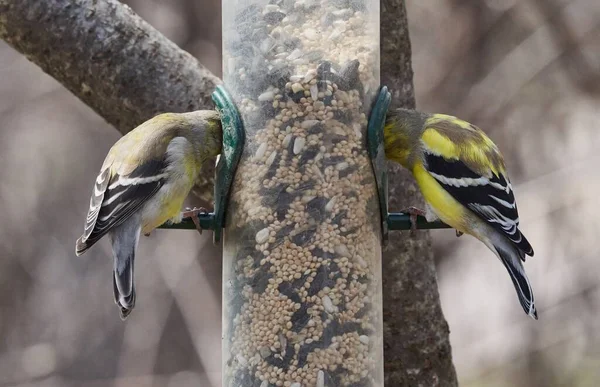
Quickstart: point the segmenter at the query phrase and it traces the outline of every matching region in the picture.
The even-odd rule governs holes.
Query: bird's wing
[[[437,115],[427,121],[421,140],[425,168],[450,195],[512,241],[522,253],[533,256],[533,249],[519,229],[519,217],[513,190],[505,171],[504,161],[497,147],[479,128],[453,117]]]
[[[163,186],[168,176],[166,171],[167,161],[163,158],[147,160],[128,173],[120,174],[118,167],[111,163],[106,163],[98,176],[90,202],[90,206],[86,220],[84,232],[77,242],[76,251],[78,255],[82,254],[102,237],[111,229],[121,224],[126,220]]]

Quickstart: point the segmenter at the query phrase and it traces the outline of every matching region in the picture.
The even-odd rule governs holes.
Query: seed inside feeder
[[[372,0],[299,0],[270,0],[268,5],[260,5],[224,0],[224,80],[242,116],[246,133],[246,149],[237,171],[225,232],[224,279],[227,285],[224,295],[224,387],[322,387],[343,386],[382,387],[382,355],[377,347],[368,343],[381,341],[380,243],[377,196],[364,140],[369,109],[378,86],[379,2]]]

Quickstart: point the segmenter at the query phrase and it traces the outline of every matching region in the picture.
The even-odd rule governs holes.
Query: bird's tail
[[[134,279],[134,263],[136,250],[140,232],[140,226],[138,217],[134,216],[110,232],[113,250],[114,259],[113,274],[113,283],[114,299],[119,308],[121,320],[125,320],[134,308],[136,299]]]
[[[502,240],[493,241],[492,243],[500,259],[506,268],[510,276],[517,293],[519,301],[522,307],[527,314],[536,320],[538,319],[532,288],[523,266],[522,261],[523,253],[509,241],[502,237]]]

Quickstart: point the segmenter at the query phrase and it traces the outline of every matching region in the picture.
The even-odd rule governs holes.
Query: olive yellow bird
[[[519,218],[512,186],[506,172],[504,160],[498,148],[482,130],[471,124],[452,116],[440,114],[427,114],[413,110],[397,109],[388,113],[384,130],[385,153],[387,158],[399,163],[412,172],[424,197],[427,207],[425,211],[412,209],[411,214],[421,213],[430,221],[439,219],[457,230],[457,236],[467,232],[481,241],[499,258],[506,268],[514,285],[521,305],[526,313],[537,320],[533,291],[522,264],[526,255],[533,256],[534,252],[530,244],[519,229]]]
[[[113,275],[113,287],[115,302],[119,307],[120,315],[123,320],[129,315],[135,306],[134,261],[140,233],[147,235],[157,227],[166,222],[179,223],[183,216],[197,215],[197,210],[181,213],[183,202],[195,183],[204,162],[220,153],[222,134],[219,114],[215,111],[196,111],[188,113],[165,113],[148,120],[118,140],[111,148],[96,179],[82,236],[76,241],[76,253],[79,257],[107,233],[110,239],[114,258]]]

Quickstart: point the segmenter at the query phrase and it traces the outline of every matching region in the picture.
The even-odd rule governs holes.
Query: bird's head
[[[408,162],[410,151],[413,147],[411,142],[419,138],[424,129],[424,124],[427,118],[426,114],[413,110],[400,108],[391,110],[388,112],[384,129],[384,137],[386,157],[401,164],[406,167]]]

